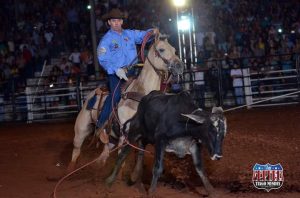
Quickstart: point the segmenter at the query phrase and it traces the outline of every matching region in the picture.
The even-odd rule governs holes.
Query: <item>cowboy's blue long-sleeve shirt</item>
[[[123,30],[122,33],[118,33],[110,29],[103,37],[100,42],[97,48],[97,55],[100,65],[106,70],[108,74],[114,74],[117,70],[119,68],[133,64],[137,63],[137,55],[136,44],[141,44],[145,35],[147,34],[147,32],[153,30],[151,29],[146,31],[134,30]]]

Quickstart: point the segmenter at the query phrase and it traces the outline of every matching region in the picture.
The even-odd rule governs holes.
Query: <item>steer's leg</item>
[[[139,149],[137,159],[134,170],[131,175],[130,179],[130,183],[132,184],[136,182],[141,177],[143,168],[144,151],[140,150]],[[139,140],[138,143],[139,148],[144,150],[145,149],[145,145],[142,142],[142,140]]]
[[[214,190],[213,187],[210,183],[208,179],[205,175],[203,171],[202,161],[201,156],[201,152],[200,146],[195,143],[190,147],[190,151],[192,155],[193,161],[195,167],[197,172],[201,179],[207,192],[210,194],[212,194]]]
[[[149,191],[149,195],[150,195],[154,194],[157,185],[157,181],[163,171],[163,161],[165,149],[165,144],[163,140],[161,140],[155,143],[155,160],[153,170],[153,175],[151,185]],[[159,139],[158,137],[157,139]]]
[[[123,149],[122,147],[121,153],[118,155],[116,163],[112,172],[110,176],[106,179],[106,183],[107,185],[111,185],[114,181],[119,171],[122,164],[128,155],[131,149],[132,148],[128,145],[126,145]]]

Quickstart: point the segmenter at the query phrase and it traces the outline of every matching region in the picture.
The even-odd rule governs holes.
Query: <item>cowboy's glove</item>
[[[128,81],[128,78],[127,78],[125,70],[121,68],[119,68],[118,70],[117,68],[116,75],[121,79],[125,79],[123,80]]]

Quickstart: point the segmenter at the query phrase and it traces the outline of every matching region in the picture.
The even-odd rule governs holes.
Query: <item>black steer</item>
[[[155,160],[153,170],[153,176],[149,193],[154,193],[157,185],[157,181],[163,170],[163,160],[164,152],[174,152],[178,157],[183,157],[187,154],[191,154],[196,170],[200,177],[208,193],[212,192],[213,188],[209,181],[203,172],[201,154],[201,144],[206,145],[212,160],[220,159],[222,156],[222,145],[223,139],[226,133],[226,120],[223,115],[223,111],[221,107],[214,107],[211,113],[199,109],[193,102],[191,97],[185,92],[175,95],[166,95],[158,91],[154,91],[142,98],[135,116],[124,124],[124,128],[128,135],[129,142],[138,142],[140,148],[144,149],[147,144],[155,144]],[[127,144],[121,151],[111,176],[107,178],[106,182],[110,185],[114,181],[121,165],[130,151],[131,147]],[[134,171],[131,176],[131,180],[135,181],[141,174],[143,159],[143,151],[139,151],[138,159]]]

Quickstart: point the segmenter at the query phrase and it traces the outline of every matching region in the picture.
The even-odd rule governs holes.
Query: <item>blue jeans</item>
[[[102,127],[106,120],[108,120],[109,117],[112,111],[112,97],[114,96],[113,100],[114,104],[114,108],[117,105],[121,98],[121,88],[120,90],[121,85],[123,82],[123,80],[121,80],[114,74],[110,74],[112,75],[108,75],[108,80],[110,93],[109,94],[105,101],[101,112],[96,125],[99,129],[99,127]]]
[[[121,86],[125,81],[116,76],[116,74],[109,74],[108,77],[109,90],[110,92],[105,101],[101,112],[98,118],[98,120],[96,124],[96,127],[99,128],[103,126],[103,125],[109,117],[112,111],[112,101],[114,102],[113,106],[116,107],[119,102],[121,98]],[[134,76],[134,70],[132,69],[127,72],[127,76],[130,77],[130,76]],[[113,95],[115,97],[112,99]]]

